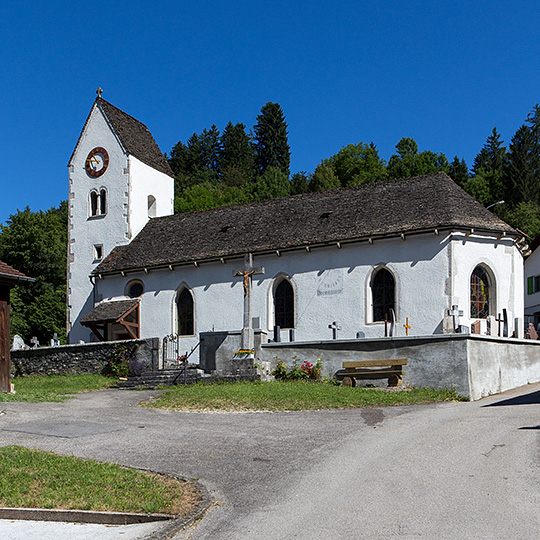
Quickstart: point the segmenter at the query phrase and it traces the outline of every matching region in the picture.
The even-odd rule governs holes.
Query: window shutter
[[[527,278],[527,294],[533,294],[534,290],[534,281],[533,283],[534,277],[532,276]]]

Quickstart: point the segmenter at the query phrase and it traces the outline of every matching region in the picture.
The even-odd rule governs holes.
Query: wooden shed
[[[10,371],[11,364],[10,357],[10,289],[16,285],[30,282],[34,280],[8,265],[0,260],[0,392],[11,392]]]

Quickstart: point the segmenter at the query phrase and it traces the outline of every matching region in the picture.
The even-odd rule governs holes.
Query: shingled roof
[[[139,303],[139,299],[132,299],[128,300],[104,302],[99,304],[91,311],[80,319],[81,324],[86,325],[98,322],[114,322],[119,319]]]
[[[21,282],[30,282],[35,281],[34,278],[31,278],[7,264],[1,261],[0,262],[0,283],[4,283],[15,284]]]
[[[95,102],[105,115],[116,133],[126,151],[138,159],[142,162],[167,175],[173,177],[173,173],[165,157],[159,148],[148,128],[142,123],[131,116],[100,97],[97,97]],[[70,164],[73,157],[74,152],[70,160]]]
[[[150,220],[140,233],[128,245],[116,247],[95,270],[94,275],[241,255],[248,252],[256,253],[395,235],[445,228],[471,228],[518,235],[520,234],[487,210],[459,187],[444,173],[429,175],[275,199],[255,203],[180,214]]]

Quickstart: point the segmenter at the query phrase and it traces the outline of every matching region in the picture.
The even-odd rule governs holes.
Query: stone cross
[[[338,335],[337,332],[342,329],[341,327],[337,325],[336,321],[334,321],[328,326],[331,330],[332,328],[333,335],[332,339],[336,340]]]
[[[34,337],[31,338],[30,342],[33,346],[34,349],[37,349],[39,345],[39,343],[38,338],[34,336]]]
[[[264,267],[253,267],[252,253],[247,253],[244,258],[244,267],[245,268],[233,271],[233,277],[243,277],[244,297],[244,310],[242,336],[242,349],[247,350],[253,349],[254,345],[254,336],[252,324],[251,309],[251,280],[253,275],[260,275],[264,274]]]
[[[463,310],[459,310],[457,305],[452,305],[452,309],[448,310],[448,315],[453,317],[454,325],[454,332],[457,332],[459,327],[459,317],[463,316],[464,314]]]

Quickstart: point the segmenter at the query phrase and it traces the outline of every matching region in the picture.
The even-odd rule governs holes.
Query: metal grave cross
[[[233,270],[233,277],[243,277],[244,297],[244,311],[243,318],[242,341],[242,349],[247,350],[253,349],[254,345],[254,337],[252,325],[251,310],[251,281],[253,275],[264,275],[264,267],[253,267],[253,261],[252,254],[249,253],[244,256],[244,269]]]
[[[333,335],[332,339],[335,340],[337,339],[337,331],[343,329],[335,322],[337,321],[333,321],[328,327],[333,330],[332,331]]]
[[[411,329],[411,327],[409,324],[409,320],[407,316],[406,320],[406,324],[403,325],[403,328],[404,326],[406,332],[406,336],[410,335],[409,334],[409,330]]]
[[[457,305],[452,305],[452,309],[448,310],[448,315],[453,317],[454,332],[457,332],[459,328],[459,317],[463,316],[464,314],[463,310],[459,310]]]

